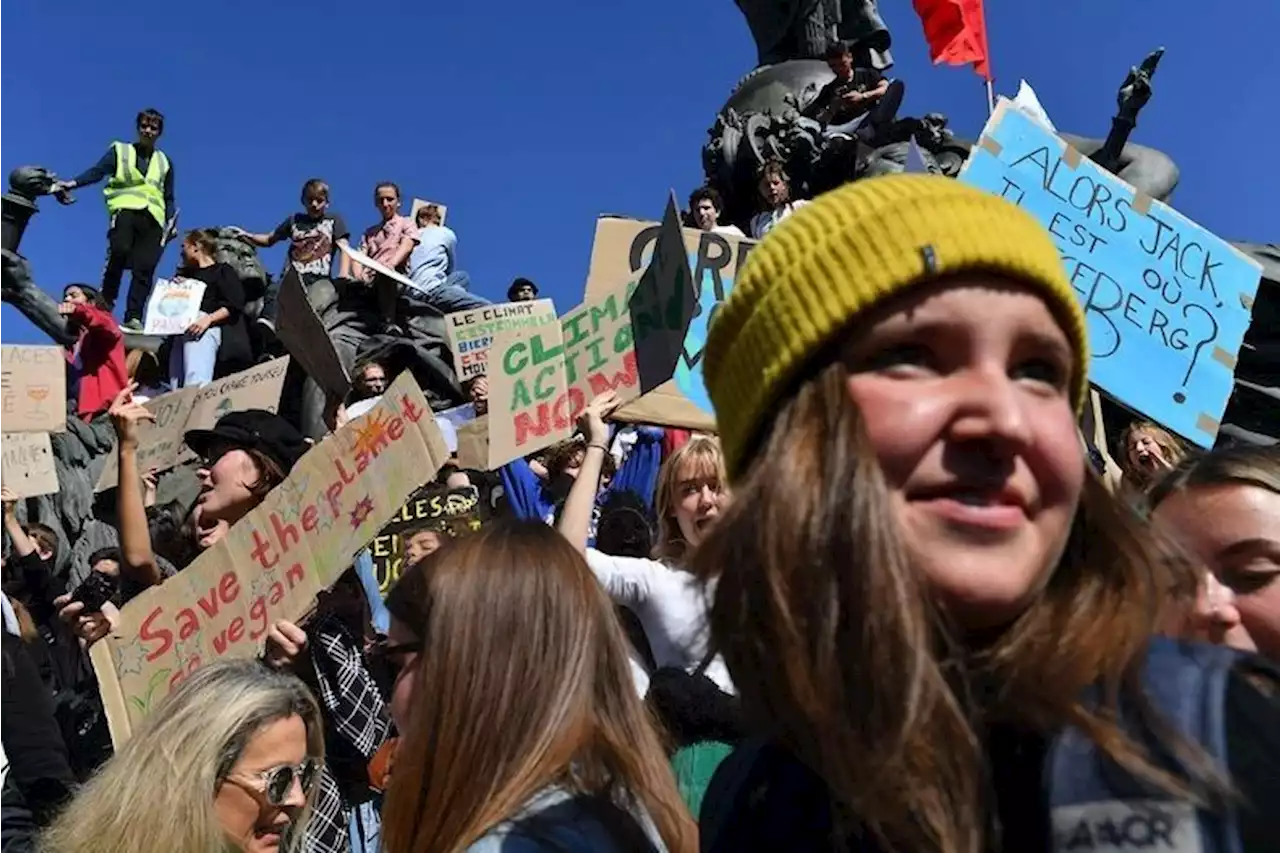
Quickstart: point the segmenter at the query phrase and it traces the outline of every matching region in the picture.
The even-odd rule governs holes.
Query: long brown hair
[[[988,841],[987,771],[979,730],[989,722],[1014,722],[1048,734],[1074,723],[1128,771],[1198,801],[1226,790],[1201,753],[1178,739],[1152,714],[1139,685],[1139,666],[1164,598],[1195,595],[1196,574],[1186,562],[1164,553],[1094,477],[1089,479],[1063,555],[1035,601],[1017,621],[979,650],[969,647],[928,596],[922,579],[911,567],[893,523],[887,487],[846,388],[848,371],[838,360],[801,381],[795,394],[781,404],[728,508],[693,556],[694,569],[702,578],[718,578],[709,617],[713,636],[737,682],[745,710],[827,782],[843,824],[855,820],[892,848],[975,853]],[[1204,786],[1188,783],[1158,768],[1115,721],[1114,708],[1121,695]],[[1101,686],[1100,711],[1080,701],[1086,686]]]
[[[637,695],[628,664],[625,637],[609,602],[580,554],[545,524],[526,522],[497,522],[468,537],[453,540],[409,570],[394,587],[386,603],[395,619],[422,641],[410,724],[398,750],[384,813],[384,841],[390,853],[452,853],[463,850],[504,821],[512,819],[532,796],[556,784],[574,793],[605,798],[624,808],[641,806],[653,820],[667,848],[674,853],[697,850],[696,830],[683,804],[658,734]]]

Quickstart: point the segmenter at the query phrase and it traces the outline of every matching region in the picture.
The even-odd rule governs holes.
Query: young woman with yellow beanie
[[[901,175],[863,180],[824,195],[780,224],[754,251],[709,331],[704,364],[735,499],[692,557],[696,571],[714,584],[709,619],[746,711],[766,737],[737,751],[721,767],[702,807],[702,850],[1086,851],[1280,851],[1274,807],[1280,759],[1262,732],[1280,727],[1280,710],[1266,689],[1277,683],[1265,664],[1233,650],[1152,638],[1169,598],[1195,595],[1196,571],[1168,551],[1089,473],[1075,422],[1088,388],[1085,318],[1049,236],[1032,217],[1004,200],[942,177]]]

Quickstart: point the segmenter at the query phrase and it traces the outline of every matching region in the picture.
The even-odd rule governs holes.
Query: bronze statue
[[[828,46],[836,40],[847,41],[864,63],[874,68],[885,68],[892,64],[889,48],[891,43],[890,34],[879,13],[876,0],[735,0],[747,22],[757,46],[759,66],[773,65],[797,59],[820,59]]]

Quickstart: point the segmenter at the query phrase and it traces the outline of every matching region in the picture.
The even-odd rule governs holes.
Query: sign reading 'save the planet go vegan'
[[[1203,447],[1212,447],[1233,386],[1238,353],[1249,324],[1262,269],[1255,261],[1169,207],[1141,193],[1081,155],[1049,129],[1002,98],[958,179],[1017,203],[1043,223],[1057,245],[1071,283],[1086,314],[1091,347],[1090,378],[1095,385],[1128,406]]]

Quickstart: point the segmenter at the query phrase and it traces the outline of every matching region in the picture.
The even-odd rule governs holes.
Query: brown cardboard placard
[[[501,331],[494,337],[489,378],[489,469],[498,467],[515,458],[535,452],[573,435],[577,416],[593,397],[612,389],[624,403],[652,390],[671,378],[682,351],[694,305],[693,287],[673,196],[659,230],[655,261],[638,280],[626,280],[565,314],[558,325],[535,329]]]
[[[586,288],[587,300],[599,296],[620,280],[638,281],[645,269],[658,236],[660,223],[614,217],[601,217],[597,222]],[[692,280],[699,311],[709,312],[725,298],[755,242],[746,238],[682,227],[681,232],[687,255],[692,261]],[[674,381],[668,381],[619,409],[613,416],[615,420],[662,425],[709,432],[715,431],[714,416],[688,399]],[[687,341],[681,358],[686,366],[698,365],[702,352]]]
[[[279,293],[276,332],[279,339],[307,373],[330,398],[344,400],[351,387],[351,378],[326,328],[308,299],[300,278],[291,264],[282,280]]]
[[[187,430],[212,428],[220,417],[228,412],[256,408],[276,412],[288,369],[289,357],[285,356],[199,387],[182,389],[150,399],[144,406],[155,415],[155,422],[145,422],[139,425],[138,467],[142,472],[152,469],[164,471],[195,456],[183,443],[183,436]],[[108,457],[94,491],[101,491],[116,487],[118,479],[118,459],[114,451]]]
[[[409,218],[416,223],[416,217],[418,212],[421,208],[434,203],[440,210],[441,221],[440,224],[445,225],[447,221],[447,206],[443,204],[422,199],[413,198]]]
[[[135,727],[185,676],[214,659],[254,657],[260,653],[268,627],[277,619],[299,620],[311,607],[318,593],[332,585],[361,550],[424,482],[433,478],[449,454],[425,398],[408,371],[396,379],[376,407],[318,444],[297,463],[287,479],[190,566],[161,585],[150,588],[121,608],[117,627],[90,650],[114,744],[119,748]]]
[[[6,433],[0,436],[0,448],[4,462],[0,468],[0,482],[19,499],[57,493],[59,486],[49,433]]]
[[[67,406],[66,359],[63,348],[54,346],[0,345],[0,396],[3,400],[0,415],[0,429],[9,433],[37,433],[60,432],[65,430]]]

